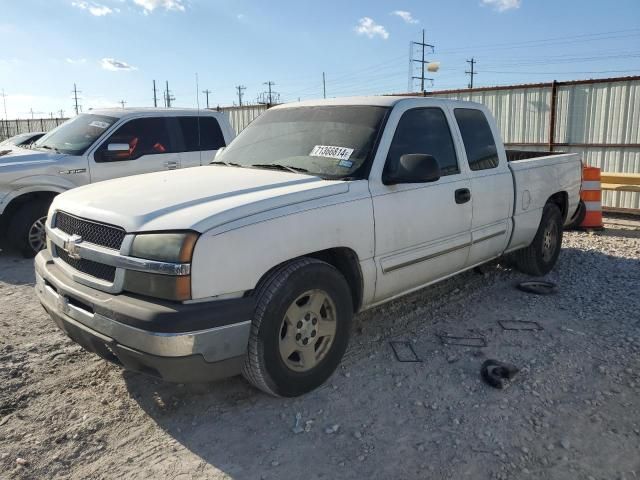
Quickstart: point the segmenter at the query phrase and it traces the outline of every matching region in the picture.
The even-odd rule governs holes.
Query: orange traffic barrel
[[[584,219],[580,225],[581,228],[598,229],[603,229],[602,208],[601,173],[601,169],[596,167],[587,166],[583,166],[581,199],[584,203],[586,211]]]

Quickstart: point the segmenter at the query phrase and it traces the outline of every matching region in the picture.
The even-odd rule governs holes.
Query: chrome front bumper
[[[193,331],[180,331],[181,308],[190,310],[184,313],[184,317],[200,317],[193,307],[177,304],[170,306],[155,304],[144,299],[122,295],[114,296],[79,284],[67,276],[53,261],[49,252],[45,250],[36,256],[36,290],[39,300],[61,329],[82,346],[110,360],[118,361],[128,368],[154,374],[170,381],[206,381],[239,373],[246,351],[251,325],[250,314],[252,307],[250,302],[231,306],[225,301],[200,304],[197,308],[211,317],[212,327]],[[136,363],[141,364],[143,368],[130,367],[122,357],[132,355],[137,357]],[[170,365],[171,358],[185,367],[159,368],[157,364]],[[125,319],[129,323],[138,322],[138,327],[115,319]],[[220,371],[220,363],[225,363],[224,368]]]

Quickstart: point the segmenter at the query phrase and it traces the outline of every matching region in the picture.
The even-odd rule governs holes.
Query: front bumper
[[[182,304],[148,300],[138,296],[123,294],[118,295],[108,294],[74,282],[54,262],[49,252],[45,250],[39,253],[35,260],[36,278],[36,291],[40,302],[56,323],[69,337],[84,348],[131,370],[149,374],[173,382],[205,382],[240,374],[246,351],[255,304],[252,297],[192,304]]]

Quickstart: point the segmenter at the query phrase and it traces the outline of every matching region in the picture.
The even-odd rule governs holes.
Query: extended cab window
[[[449,126],[443,111],[438,108],[417,108],[404,113],[399,122],[387,157],[385,172],[390,172],[397,168],[401,155],[410,154],[427,154],[433,156],[440,166],[442,176],[456,174],[460,172],[454,145]]]
[[[479,110],[471,109],[455,109],[455,115],[462,137],[466,152],[469,165],[471,170],[475,171],[494,168],[498,166],[499,161],[496,144],[489,124],[483,112]]]
[[[204,150],[202,151],[217,150],[225,146],[225,142],[223,134],[217,120],[210,116],[203,116],[199,117],[191,116],[179,117],[178,120],[183,136],[185,146],[184,151],[190,152]]]
[[[146,155],[151,155],[169,153],[173,152],[166,121],[164,118],[143,118],[132,120],[124,124],[103,143],[95,155],[96,162],[134,160]],[[128,149],[107,155],[105,153],[110,145],[128,145]]]

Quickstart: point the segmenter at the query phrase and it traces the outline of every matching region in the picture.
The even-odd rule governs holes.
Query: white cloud
[[[416,24],[420,22],[412,16],[411,12],[401,10],[397,10],[390,13],[393,15],[395,15],[399,17],[407,23],[410,24]]]
[[[127,71],[136,70],[136,67],[130,65],[125,62],[117,60],[113,58],[103,58],[101,61],[101,65],[103,69],[113,71]]]
[[[100,4],[91,2],[81,1],[72,1],[72,6],[85,10],[95,16],[105,16],[114,13],[114,11],[118,11],[118,9],[113,9],[105,5]]]
[[[518,9],[521,5],[521,0],[481,0],[483,5],[491,6],[497,10],[497,11],[502,12],[513,9]]]
[[[133,0],[135,4],[136,4],[144,9],[145,14],[149,14],[158,8],[163,8],[168,11],[172,10],[179,11],[185,11],[184,0]]]
[[[246,19],[246,15],[241,13],[240,13],[236,15],[237,20],[242,21],[244,21]]]
[[[66,63],[71,64],[82,64],[86,63],[87,59],[83,58],[74,59],[69,57],[65,59]]]
[[[377,24],[374,20],[369,17],[364,17],[359,20],[358,24],[355,28],[356,33],[359,35],[365,35],[371,38],[378,36],[386,40],[389,38],[389,34],[384,26]]]

